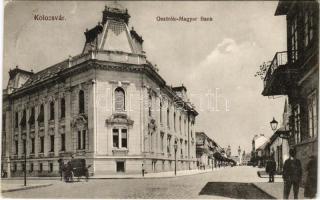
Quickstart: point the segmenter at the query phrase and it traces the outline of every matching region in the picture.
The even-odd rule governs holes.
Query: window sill
[[[113,148],[112,151],[114,156],[126,156],[128,153],[128,149],[124,148]]]

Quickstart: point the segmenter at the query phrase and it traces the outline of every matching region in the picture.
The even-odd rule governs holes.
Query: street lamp
[[[177,141],[176,139],[174,144],[175,158],[175,177],[176,175],[176,168],[177,168],[176,164],[177,160],[176,157],[178,145],[177,146]]]
[[[273,119],[270,123],[271,129],[274,131],[277,129],[278,123],[273,116]]]
[[[26,134],[22,134],[22,138],[24,142],[23,146],[24,145],[23,149],[24,147],[24,186],[26,186],[26,172],[27,174],[26,169],[26,162],[27,164],[26,159],[26,141],[27,137],[26,139]]]

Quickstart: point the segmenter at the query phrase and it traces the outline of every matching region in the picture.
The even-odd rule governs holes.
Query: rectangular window
[[[83,130],[82,133],[82,149],[85,149],[86,145],[86,130]]]
[[[49,163],[49,172],[53,172],[53,163]]]
[[[40,137],[40,153],[43,153],[44,151],[44,136]]]
[[[160,108],[159,113],[160,111],[159,115],[160,113],[160,123],[162,124],[163,119],[162,118],[162,103],[160,101]]]
[[[167,112],[167,127],[170,128],[170,112],[168,107]]]
[[[65,151],[65,134],[61,134],[61,151]]]
[[[149,95],[149,105],[148,109],[149,113],[149,117],[153,116],[152,115],[152,97],[153,96]]]
[[[39,172],[42,172],[43,170],[43,163],[40,163],[39,166]]]
[[[31,138],[31,154],[34,154],[35,150],[35,139],[33,138]]]
[[[3,114],[2,119],[2,131],[6,131],[6,114]]]
[[[25,171],[26,167],[24,163],[22,165],[22,171]]]
[[[34,168],[34,164],[32,163],[30,163],[30,172],[33,172]]]
[[[308,97],[308,123],[309,137],[313,138],[317,136],[318,126],[318,118],[317,113],[318,109],[317,102],[317,97],[316,93],[314,93]]]
[[[55,114],[54,102],[52,102],[54,101],[50,102],[50,120],[54,120]]]
[[[18,151],[19,147],[18,144],[18,140],[15,140],[15,154],[18,155]]]
[[[179,130],[182,135],[182,119],[180,114],[179,121]]]
[[[15,112],[15,128],[18,128],[19,123],[18,119],[19,121],[19,116],[18,112]]]
[[[17,164],[15,162],[13,169],[14,172],[18,171],[17,170]]]
[[[35,123],[35,109],[33,106],[31,109],[31,112],[28,122],[30,125],[34,125]]]
[[[174,131],[176,131],[176,113],[174,111],[174,119],[173,124],[174,122],[173,126],[174,124]]]
[[[298,56],[298,35],[297,22],[298,24],[297,16],[294,16],[291,22],[290,27],[290,35],[291,41],[290,39],[291,49],[291,61],[294,62],[297,60]]]
[[[54,152],[54,135],[50,135],[50,152]]]
[[[116,171],[119,172],[125,172],[125,165],[124,161],[117,161],[116,164]]]
[[[60,117],[61,119],[65,118],[65,100],[63,97],[60,101],[60,105],[61,103],[60,107],[61,111],[60,109]]]
[[[170,151],[170,149],[171,145],[170,147],[171,143],[171,137],[169,134],[167,137],[167,152],[169,155]]]
[[[26,110],[24,109],[22,114],[22,118],[21,119],[20,124],[23,130],[24,129],[26,128]]]
[[[24,155],[26,152],[26,140],[24,138],[23,143],[23,151],[22,149]]]
[[[119,129],[113,129],[113,147],[119,148]]]
[[[295,143],[299,143],[301,142],[301,138],[300,123],[301,125],[300,120],[300,107],[301,106],[297,105],[293,108],[294,124],[294,131],[295,139]]]
[[[307,9],[304,13],[304,44],[306,48],[311,42],[313,38],[314,32],[314,17],[311,9]]]
[[[161,139],[160,142],[161,142],[160,146],[162,154],[164,151],[164,133],[160,133],[161,135],[160,134]]]
[[[76,148],[81,149],[81,131],[78,131],[78,147]]]
[[[127,148],[127,130],[126,129],[122,129],[121,132],[121,136],[122,148]]]

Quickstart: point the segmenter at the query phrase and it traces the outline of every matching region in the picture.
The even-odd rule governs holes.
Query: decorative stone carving
[[[71,122],[71,127],[78,129],[78,130],[82,130],[87,129],[88,122],[87,115],[85,114],[80,114],[74,118]]]
[[[122,124],[126,125],[131,126],[133,125],[134,121],[130,119],[127,115],[128,114],[122,113],[114,113],[116,114],[112,114],[109,118],[110,119],[106,119],[106,123],[109,125],[116,124]]]
[[[153,132],[157,130],[157,126],[155,122],[155,119],[151,118],[148,124],[148,128],[149,132]]]

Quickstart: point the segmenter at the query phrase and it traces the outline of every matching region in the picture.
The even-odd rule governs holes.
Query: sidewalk
[[[258,183],[253,183],[256,187],[272,196],[277,199],[282,199],[283,197],[283,182],[277,182],[271,183],[265,182],[267,183],[260,182]],[[304,189],[300,187],[299,192],[299,194],[298,198],[300,199],[304,199]],[[291,191],[290,194],[289,199],[293,199],[293,190],[291,187]]]
[[[27,186],[24,186],[23,184],[23,180],[1,180],[1,193],[11,192],[15,191],[31,189],[43,187],[47,187],[53,185],[53,183],[47,183],[49,182],[43,183],[37,183],[33,181],[27,181]]]

